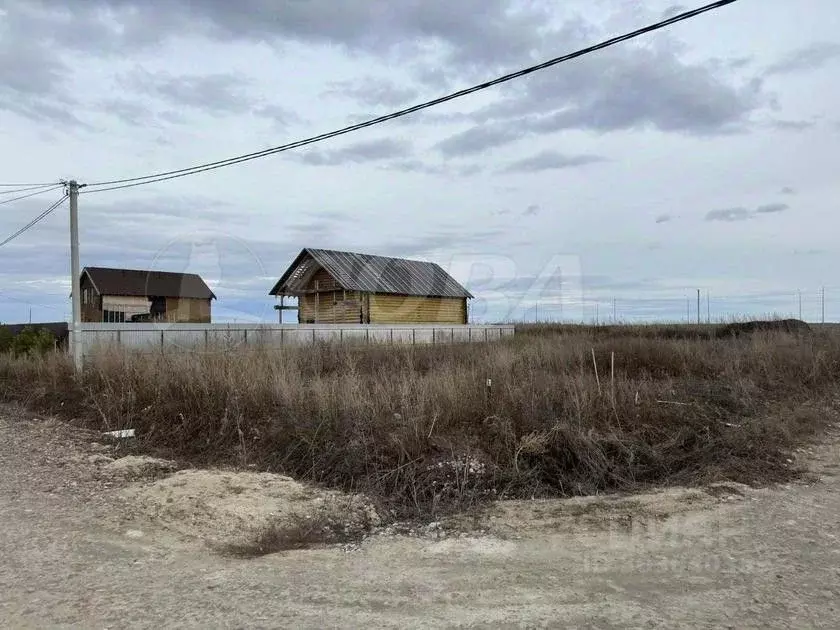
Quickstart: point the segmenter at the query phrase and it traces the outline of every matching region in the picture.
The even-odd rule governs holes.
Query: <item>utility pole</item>
[[[687,295],[686,298],[686,305],[687,319],[687,323],[691,324],[690,303],[690,299]]]
[[[616,303],[616,299],[614,296],[613,301],[613,324],[617,323],[617,312]]]
[[[72,322],[69,339],[74,365],[77,372],[82,369],[82,341],[79,328],[81,321],[81,301],[78,220],[78,207],[79,185],[74,179],[68,182],[68,191],[70,210],[71,265]]]
[[[707,289],[706,293],[707,315],[707,324],[711,324],[710,311],[710,293],[708,289]]]
[[[798,316],[801,321],[802,319],[802,298],[801,289],[799,289],[798,292]]]
[[[822,324],[825,324],[825,286],[821,287],[821,304],[822,316],[821,318]]]
[[[699,326],[701,322],[700,309],[700,303],[701,299],[700,294],[700,289],[697,289],[697,323]]]

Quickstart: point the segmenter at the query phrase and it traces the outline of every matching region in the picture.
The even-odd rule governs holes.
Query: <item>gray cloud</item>
[[[771,75],[789,74],[817,69],[840,57],[840,42],[818,42],[792,52],[767,68],[764,74]]]
[[[486,72],[489,66],[528,58],[538,41],[545,38],[546,11],[537,7],[523,7],[512,11],[508,0],[463,0],[457,3],[444,0],[404,3],[373,2],[339,3],[328,0],[274,3],[263,0],[243,0],[233,3],[223,0],[207,0],[197,3],[180,0],[88,0],[69,11],[62,0],[41,0],[35,6],[10,0],[19,21],[26,21],[30,29],[50,33],[64,45],[83,50],[114,53],[157,44],[163,39],[189,31],[217,39],[278,42],[289,41],[326,45],[338,45],[353,51],[403,54],[431,43],[442,44],[447,64]]]
[[[705,217],[706,221],[715,221],[732,222],[748,220],[751,216],[750,211],[743,207],[737,208],[714,210],[707,213]]]
[[[523,216],[533,216],[537,215],[540,211],[540,206],[536,204],[531,204],[522,212]]]
[[[796,193],[795,189],[791,187],[786,186],[781,189],[781,194],[788,195],[795,195]]]
[[[755,210],[751,211],[746,208],[741,207],[726,209],[714,210],[707,213],[705,217],[706,221],[712,221],[733,222],[749,220],[760,215],[773,214],[783,212],[789,209],[789,205],[782,203],[772,203],[758,206]]]
[[[451,177],[468,177],[479,173],[483,171],[483,167],[477,164],[458,165],[444,164],[432,164],[416,159],[406,159],[402,160],[398,160],[382,166],[383,169],[392,170],[409,173],[417,173],[431,175]]]
[[[249,98],[244,91],[250,82],[241,76],[225,73],[202,75],[174,75],[164,72],[150,72],[139,68],[120,80],[124,86],[132,88],[140,92],[152,95],[174,104],[216,114],[230,114],[248,112],[252,106]]]
[[[404,158],[412,154],[411,144],[407,142],[388,138],[376,140],[359,142],[340,149],[324,151],[309,150],[295,157],[304,163],[312,165],[322,165],[331,166],[349,163],[363,163],[380,161],[397,158]]]
[[[783,212],[789,209],[789,205],[782,203],[774,203],[760,206],[755,210],[756,213],[761,214],[767,214]]]
[[[776,119],[769,122],[769,126],[780,131],[802,131],[814,127],[815,123],[812,121],[807,121],[785,120]]]
[[[419,92],[414,87],[401,86],[390,80],[366,77],[359,80],[334,83],[328,94],[339,94],[351,98],[364,105],[375,108],[380,106],[397,107],[418,98]]]
[[[600,156],[583,154],[584,155],[565,155],[555,151],[544,151],[527,158],[516,161],[503,168],[501,172],[512,173],[529,173],[558,169],[578,167],[605,161],[606,159]]]
[[[547,73],[535,75],[530,80],[510,89],[506,97],[480,110],[475,116],[476,123],[494,120],[513,120],[516,127],[535,133],[547,133],[576,128],[605,132],[627,129],[653,128],[662,131],[706,135],[736,132],[746,127],[751,114],[767,102],[760,79],[756,79],[740,84],[733,83],[717,63],[691,64],[682,61],[673,47],[661,46],[648,48],[624,47],[619,50],[607,50],[591,57],[586,57]]]
[[[437,144],[435,148],[441,152],[445,157],[457,157],[475,154],[514,142],[521,137],[522,133],[508,126],[478,126],[456,134]]]
[[[669,214],[662,214],[658,216],[657,217],[655,221],[658,225],[659,224],[665,223],[670,221],[673,220],[673,216]]]

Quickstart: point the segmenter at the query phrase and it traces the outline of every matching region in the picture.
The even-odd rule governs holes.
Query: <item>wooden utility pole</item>
[[[799,289],[798,292],[798,316],[801,321],[802,319],[802,298],[801,289]]]
[[[71,266],[72,323],[69,338],[70,346],[74,364],[76,371],[80,371],[82,367],[82,341],[80,329],[81,319],[81,302],[78,218],[78,199],[80,186],[74,179],[67,183],[70,211]]]

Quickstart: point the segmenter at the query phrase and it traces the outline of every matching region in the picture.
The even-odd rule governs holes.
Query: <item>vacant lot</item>
[[[106,471],[100,458],[120,456],[116,449],[91,444],[103,437],[10,409],[0,407],[0,555],[0,626],[12,628],[76,627],[81,628],[325,628],[536,628],[559,627],[636,628],[835,628],[840,598],[840,436],[830,432],[812,453],[801,453],[815,474],[793,484],[754,490],[731,484],[705,489],[669,491],[636,496],[502,502],[475,524],[488,533],[438,534],[426,527],[422,536],[376,535],[354,547],[335,545],[245,559],[219,553],[202,540],[174,531],[168,519],[153,519],[125,497],[138,495],[173,477],[132,481]]]
[[[788,463],[792,450],[818,436],[833,416],[840,377],[840,336],[826,333],[759,333],[719,338],[691,328],[630,328],[535,327],[521,330],[516,338],[500,343],[425,347],[355,347],[322,345],[271,352],[208,352],[161,356],[126,353],[97,356],[77,378],[65,356],[0,358],[0,398],[98,430],[136,429],[137,448],[196,465],[231,465],[252,470],[273,472],[347,492],[363,492],[376,501],[383,516],[436,518],[499,498],[576,496],[613,491],[639,491],[654,485],[694,485],[725,480],[754,484],[790,479],[794,473]]]

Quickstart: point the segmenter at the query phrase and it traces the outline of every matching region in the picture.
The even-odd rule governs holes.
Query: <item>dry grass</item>
[[[429,515],[469,506],[488,497],[587,494],[668,484],[695,484],[729,479],[750,484],[786,478],[792,474],[786,461],[792,449],[815,436],[831,418],[840,377],[840,336],[756,333],[742,338],[718,339],[650,327],[598,329],[535,327],[504,343],[423,347],[348,347],[321,345],[286,350],[173,355],[104,354],[89,362],[82,377],[76,378],[65,355],[37,359],[0,358],[0,396],[101,429],[135,428],[144,448],[197,463],[250,465],[345,490],[363,491],[393,507],[401,515]],[[492,393],[485,389],[486,378],[492,378]]]

